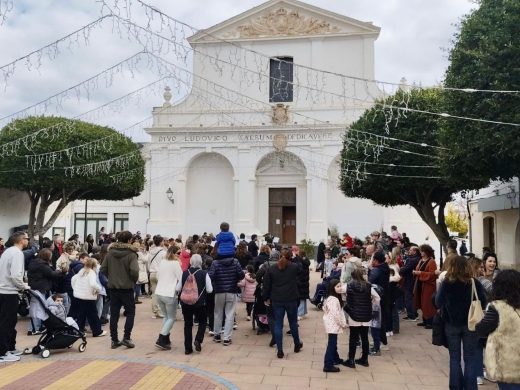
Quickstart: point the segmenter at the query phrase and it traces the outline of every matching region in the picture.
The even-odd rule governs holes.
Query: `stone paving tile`
[[[278,386],[293,386],[298,387],[309,386],[311,378],[302,375],[301,377],[287,376],[280,375],[282,376],[272,375],[266,375],[261,383],[270,384],[274,384]]]

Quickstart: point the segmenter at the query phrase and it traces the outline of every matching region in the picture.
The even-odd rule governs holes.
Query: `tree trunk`
[[[444,214],[445,207],[447,203],[447,200],[439,203],[439,209],[437,215],[437,217],[435,216],[434,207],[431,202],[430,203],[427,198],[425,203],[421,202],[410,204],[418,213],[421,218],[431,229],[441,244],[443,248],[444,253],[447,253],[447,243],[449,239],[449,233],[445,223]]]
[[[59,205],[57,207],[51,216],[48,220],[41,228],[41,233],[37,233],[39,234],[43,234],[52,226],[63,210],[63,209],[71,202],[65,199],[67,198],[62,198]]]
[[[28,194],[31,203],[29,216],[28,229],[28,235],[31,239],[35,234],[34,230],[34,226],[36,217],[36,210],[38,202],[40,197],[39,194],[33,193],[30,191],[25,192]]]
[[[31,202],[31,208],[30,212],[28,233],[30,237],[37,235],[42,235],[49,230],[64,209],[70,202],[71,194],[63,190],[57,193],[50,190],[44,193],[28,192]],[[47,221],[44,220],[50,206],[56,201],[60,201],[58,205]]]

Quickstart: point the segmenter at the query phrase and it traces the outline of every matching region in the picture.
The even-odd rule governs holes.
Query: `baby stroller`
[[[270,330],[268,322],[268,310],[271,310],[265,304],[262,298],[261,291],[261,287],[262,286],[258,285],[255,291],[255,302],[254,302],[251,315],[252,319],[252,328],[257,331],[257,335],[264,333],[268,333]]]
[[[69,348],[79,339],[83,339],[78,348],[79,352],[84,352],[86,349],[87,341],[84,333],[73,326],[68,324],[56,316],[49,310],[42,294],[37,291],[28,290],[28,293],[31,297],[31,301],[30,312],[31,316],[41,319],[45,327],[45,329],[37,343],[32,349],[28,348],[24,350],[24,354],[39,354],[43,358],[48,358],[50,355],[50,350]]]

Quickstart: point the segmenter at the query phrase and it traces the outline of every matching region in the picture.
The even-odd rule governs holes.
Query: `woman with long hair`
[[[422,322],[417,324],[419,326],[423,326],[427,329],[432,329],[432,323],[436,310],[432,302],[432,298],[436,290],[437,267],[434,256],[434,251],[432,247],[426,244],[424,244],[419,247],[421,258],[416,268],[413,272],[415,278],[414,295],[414,305],[416,310],[420,309],[422,313]]]
[[[487,279],[492,282],[496,277],[499,273],[500,271],[498,267],[498,259],[496,254],[491,252],[489,252],[484,255],[483,260],[484,270],[484,274],[483,276]]]
[[[297,311],[299,302],[298,283],[299,266],[291,262],[292,252],[288,249],[282,249],[278,262],[270,267],[267,271],[263,280],[262,291],[262,297],[267,305],[272,305],[274,316],[274,336],[277,347],[277,358],[284,358],[283,345],[283,323],[286,312],[287,314],[289,325],[294,342],[294,352],[299,353],[303,346],[299,336],[297,318]]]
[[[159,263],[157,274],[157,285],[155,291],[160,309],[164,316],[162,328],[155,344],[158,348],[165,350],[171,349],[170,332],[174,324],[176,317],[176,310],[178,304],[176,294],[176,287],[183,274],[179,260],[181,252],[179,247],[173,245],[168,248],[165,259]]]
[[[497,381],[500,390],[520,390],[520,356],[518,352],[520,348],[520,272],[513,270],[504,270],[496,276],[493,285],[492,301],[488,307],[483,319],[476,327],[476,331],[479,337],[488,337],[485,354],[486,370],[489,377]]]
[[[28,278],[28,283],[32,290],[38,291],[46,298],[48,297],[50,292],[53,287],[53,284],[61,287],[62,284],[66,275],[66,270],[61,269],[53,270],[52,265],[52,252],[49,248],[44,248],[39,251],[38,256],[29,263],[27,276]],[[29,322],[28,335],[40,334],[41,322],[40,318],[34,317]]]
[[[346,319],[342,307],[341,285],[339,280],[335,279],[332,279],[329,284],[327,292],[327,297],[324,302],[323,307],[324,314],[323,318],[325,329],[328,335],[328,340],[327,347],[324,359],[324,365],[323,372],[338,372],[341,370],[335,366],[344,362],[339,356],[337,349],[337,342],[338,334],[343,333],[343,329],[347,327]]]
[[[483,309],[487,303],[484,289],[478,280],[474,279],[471,267],[465,257],[459,256],[453,258],[446,272],[446,277],[439,289],[436,296],[436,305],[442,313],[445,323],[445,330],[450,358],[449,389],[477,389],[477,363],[478,337],[475,331],[468,330],[468,317],[475,289]],[[461,354],[463,355],[464,365],[464,373],[461,366]],[[463,354],[461,351],[462,343]]]
[[[245,242],[241,241],[238,245],[236,250],[235,257],[239,262],[243,270],[245,270],[247,266],[248,265],[252,262],[253,258],[252,257],[249,253],[247,249],[247,245]]]
[[[79,329],[83,330],[87,319],[94,338],[104,336],[108,333],[101,329],[101,323],[99,318],[96,304],[98,295],[101,291],[101,286],[97,280],[96,268],[98,263],[94,258],[88,258],[85,262],[83,268],[76,274],[72,278],[71,282],[74,296],[77,303],[77,322]]]

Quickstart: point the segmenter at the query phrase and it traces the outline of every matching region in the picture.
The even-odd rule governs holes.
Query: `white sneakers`
[[[7,352],[6,355],[2,356],[0,356],[0,362],[16,362],[20,360],[20,357],[9,352]]]
[[[394,335],[393,331],[389,331],[391,332],[386,332],[386,336],[388,337],[392,337]]]
[[[479,376],[478,378],[477,376],[477,385],[482,385],[484,384],[483,379],[483,378]]]

